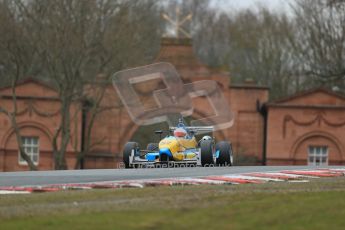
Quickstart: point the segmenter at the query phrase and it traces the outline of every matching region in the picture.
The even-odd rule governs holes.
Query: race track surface
[[[201,167],[191,168],[158,168],[136,169],[115,169],[81,170],[48,171],[39,171],[9,172],[0,172],[0,186],[16,186],[39,185],[59,184],[68,183],[85,183],[89,182],[112,181],[128,180],[151,179],[183,177],[198,177],[214,175],[236,174],[254,172],[265,172],[286,170],[311,169],[319,168],[321,167],[299,166],[235,166],[231,167],[215,167],[205,168]],[[335,168],[340,166],[328,166],[323,168]]]

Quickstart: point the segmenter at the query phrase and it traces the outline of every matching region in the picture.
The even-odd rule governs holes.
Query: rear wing
[[[185,126],[184,128],[189,132],[193,132],[195,134],[209,133],[213,133],[214,129],[214,127],[212,126]],[[169,127],[169,130],[173,132],[176,129],[180,127]]]

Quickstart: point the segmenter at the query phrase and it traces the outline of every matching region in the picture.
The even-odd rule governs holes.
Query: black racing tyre
[[[216,164],[220,166],[231,166],[232,164],[231,160],[232,152],[231,144],[230,143],[225,141],[221,141],[216,144],[216,151],[219,151],[219,156],[216,160]]]
[[[211,166],[214,164],[213,153],[213,141],[211,140],[202,140],[200,143],[200,149],[201,165],[205,167],[206,166]]]
[[[147,150],[152,151],[157,151],[158,149],[158,143],[149,143],[147,146]]]
[[[130,168],[130,164],[128,163],[130,163],[129,159],[132,151],[134,148],[134,150],[138,149],[139,146],[138,143],[134,142],[130,142],[126,143],[126,144],[124,148],[123,155],[123,161],[125,165],[125,168]]]
[[[161,154],[159,157],[159,163],[160,161],[159,167],[166,168],[168,168],[170,164],[168,163],[174,160],[173,159],[167,155],[165,154]]]

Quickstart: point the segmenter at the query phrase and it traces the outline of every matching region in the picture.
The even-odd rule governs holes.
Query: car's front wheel
[[[213,155],[213,141],[211,140],[202,140],[200,144],[200,152],[201,164],[203,167],[208,166],[213,166],[214,162]]]
[[[129,142],[127,143],[126,144],[124,148],[123,155],[123,161],[125,165],[125,168],[131,168],[130,161],[130,157],[132,153],[132,151],[133,149],[135,154],[139,148],[139,146],[137,142]]]
[[[232,150],[230,142],[222,141],[216,144],[216,155],[218,155],[216,159],[216,164],[219,166],[231,166],[232,164]]]

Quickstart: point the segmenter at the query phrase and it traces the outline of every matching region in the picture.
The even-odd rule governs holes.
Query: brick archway
[[[219,130],[214,132],[214,136],[215,136],[217,140],[222,141],[222,140],[226,140],[226,135],[223,130]],[[194,113],[193,119],[198,119],[205,118],[206,116],[206,115],[203,111],[196,109],[195,108]]]
[[[51,143],[52,139],[52,135],[53,136],[49,129],[45,126],[37,122],[33,122],[31,121],[29,122],[24,122],[18,123],[18,127],[19,129],[28,128],[33,128],[39,130],[48,138]],[[14,130],[11,126],[5,133],[1,141],[1,148],[3,148],[5,149],[7,143],[14,133]]]
[[[121,137],[119,142],[120,146],[120,150],[122,153],[125,143],[126,143],[131,140],[131,139],[134,135],[137,130],[138,130],[140,126],[136,125],[137,124],[130,122],[132,123],[128,123],[125,128],[126,131],[124,133]]]
[[[297,139],[293,145],[290,152],[290,157],[291,159],[295,159],[297,161],[307,157],[307,146],[313,145],[315,142],[315,145],[325,145],[329,147],[330,153],[329,153],[331,161],[338,161],[336,162],[344,161],[344,148],[341,144],[341,143],[336,137],[329,133],[321,131],[314,131],[306,134]]]
[[[53,157],[51,149],[52,147],[51,143],[52,139],[52,134],[48,128],[41,124],[36,122],[22,122],[17,124],[23,137],[29,136],[30,137],[39,137],[39,147],[38,164],[37,166],[39,170],[49,170],[53,169]],[[28,166],[26,164],[22,164],[19,160],[19,156],[18,145],[16,137],[15,132],[13,128],[9,128],[4,134],[1,141],[1,148],[3,149],[2,153],[2,157],[1,161],[3,161],[2,171],[15,171],[28,170]]]

